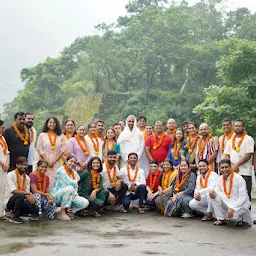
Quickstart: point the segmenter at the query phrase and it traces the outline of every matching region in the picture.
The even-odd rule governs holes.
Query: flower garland
[[[42,182],[41,176],[38,170],[36,170],[35,173],[38,181],[38,185],[39,191],[44,193],[46,192],[47,184],[47,177],[45,173],[43,175],[43,185]]]
[[[160,147],[163,141],[164,136],[165,136],[164,132],[162,132],[160,139],[158,143],[156,143],[156,138],[157,136],[155,132],[153,135],[153,140],[154,144],[153,145],[153,149],[155,149],[155,150]]]
[[[30,131],[31,131],[30,144],[34,141],[34,137],[35,135],[33,127],[32,127]]]
[[[105,142],[105,148],[107,152],[110,150],[114,150],[114,148],[115,140],[113,139],[106,139]],[[111,148],[109,148],[109,141],[111,141]]]
[[[100,136],[99,133],[97,133],[97,135],[103,142],[105,137],[104,133],[103,132]]]
[[[240,147],[244,139],[247,134],[247,133],[248,132],[244,131],[240,139],[240,141],[239,141],[237,146],[235,146],[235,142],[237,137],[237,134],[234,135],[232,139],[232,147],[236,152],[240,152]]]
[[[20,177],[18,168],[16,168],[15,172],[16,176],[17,186],[18,190],[23,191],[25,191],[26,185],[26,174],[25,172],[22,174],[23,178],[22,188],[20,182]]]
[[[228,141],[232,136],[233,136],[234,132],[232,129],[230,133],[227,137],[227,135],[226,131],[223,135],[222,140],[222,153],[224,153],[225,145],[225,140],[226,136]]]
[[[204,139],[203,147],[202,144],[203,137],[200,138],[198,142],[198,152],[202,155],[203,155],[205,148],[209,140],[212,136],[212,134],[209,134],[205,140]]]
[[[180,181],[180,177],[178,177],[176,186],[175,190],[176,192],[180,192],[182,188],[182,187],[188,178],[189,177],[189,173],[188,173],[183,177],[182,178]]]
[[[16,133],[20,139],[20,140],[24,142],[24,145],[28,145],[29,135],[28,130],[26,126],[24,126],[24,130],[25,136],[24,138],[23,136],[20,132],[15,123],[12,124],[12,125]]]
[[[130,182],[135,182],[136,179],[138,174],[139,168],[136,164],[135,170],[135,174],[133,179],[131,179],[130,172],[130,165],[127,165],[128,178]]]
[[[113,174],[111,177],[111,171],[108,161],[106,161],[106,167],[108,175],[108,177],[112,187],[114,187],[116,178],[116,170],[117,172],[116,168],[116,165],[113,166],[114,172],[113,170]]]
[[[193,151],[196,143],[199,136],[199,134],[197,134],[194,139],[191,145],[191,136],[189,135],[187,139],[187,142],[186,147],[188,148],[188,152],[191,154]]]
[[[55,148],[56,143],[57,139],[57,133],[54,132],[53,139],[52,138],[51,132],[48,130],[48,132],[47,132],[50,143],[51,149],[54,150]]]
[[[64,136],[66,136],[67,140],[71,138],[71,135],[66,131],[65,130]]]
[[[144,142],[146,142],[147,137],[146,130],[144,130],[143,133]]]
[[[177,160],[178,160],[179,156],[179,153],[182,147],[182,143],[181,142],[177,142],[177,140],[175,140],[174,143],[173,147],[173,151],[174,159]]]
[[[228,199],[231,197],[231,193],[233,185],[234,172],[232,171],[230,175],[230,179],[229,190],[228,192],[226,186],[226,180],[227,180],[223,175],[222,179],[222,183],[223,189],[225,194]]]
[[[89,154],[88,150],[88,146],[86,141],[84,137],[84,136],[81,138],[79,138],[77,134],[75,135],[74,136],[74,137],[82,150],[86,156],[87,155]],[[82,141],[84,145],[82,145],[81,140],[83,140]]]
[[[97,156],[99,153],[99,145],[98,136],[95,134],[91,134],[93,133],[88,132],[88,136],[93,144],[94,149]]]
[[[100,174],[98,172],[96,173],[92,170],[90,170],[90,171],[92,178],[92,185],[94,190],[98,189],[99,188],[100,180]]]
[[[149,186],[152,192],[155,192],[155,186],[157,178],[160,172],[158,169],[155,173],[154,175],[151,171],[149,174],[149,178],[148,176],[149,180]]]
[[[169,171],[164,171],[162,178],[161,187],[162,185],[163,190],[167,189],[169,185],[172,172],[171,170]]]
[[[208,170],[207,174],[206,172],[204,183],[203,182],[202,176],[200,174],[200,186],[203,190],[203,188],[207,188],[208,182],[209,177],[212,171],[212,169]]]
[[[176,130],[175,128],[171,136],[174,141],[176,134]],[[170,131],[168,129],[165,134],[168,135],[170,135]]]
[[[75,180],[74,170],[73,172],[73,170],[69,170],[66,166],[65,164],[64,167],[64,168],[67,174],[71,179]]]
[[[5,156],[6,155],[8,154],[8,146],[5,140],[1,134],[0,137],[0,146],[4,147],[3,148],[3,152]]]

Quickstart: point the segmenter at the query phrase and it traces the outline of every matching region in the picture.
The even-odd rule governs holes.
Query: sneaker
[[[19,224],[23,224],[24,222],[25,221],[21,218],[12,216],[12,217],[9,218],[9,222]]]
[[[39,219],[39,215],[31,215],[29,219],[29,220],[34,221],[39,221],[40,217]]]
[[[188,213],[185,213],[180,217],[185,218],[190,218],[194,217],[194,216]]]

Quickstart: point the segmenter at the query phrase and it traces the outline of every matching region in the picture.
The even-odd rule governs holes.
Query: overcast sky
[[[53,57],[58,55],[64,48],[72,43],[77,37],[96,33],[94,26],[102,22],[109,23],[116,21],[117,17],[125,14],[125,6],[129,0],[0,0],[0,91],[0,110],[3,103],[10,101],[16,96],[18,90],[22,88],[20,80],[20,72],[23,67],[32,67],[40,62],[44,61],[47,56]],[[236,8],[244,6],[256,11],[256,0],[229,0],[230,7]],[[198,0],[191,0],[192,4]]]

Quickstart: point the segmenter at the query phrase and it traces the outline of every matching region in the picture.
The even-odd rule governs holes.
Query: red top
[[[29,175],[30,179],[30,182],[31,184],[35,184],[37,188],[38,189],[39,189],[37,176],[36,176],[35,172],[31,172]],[[49,186],[49,178],[47,174],[46,176],[46,188],[50,187]]]
[[[161,174],[162,176],[162,171],[158,171],[160,172],[158,173],[154,187],[154,191],[157,192],[158,191],[158,187],[160,182]],[[150,178],[149,180],[150,175],[149,173],[147,180],[146,181],[146,185],[150,187]],[[152,181],[153,183],[154,177],[153,175],[152,179],[153,177]]]
[[[154,144],[154,140],[153,135],[152,135],[147,138],[145,146],[151,147],[150,148],[150,152],[153,159],[158,161],[159,163],[159,164],[165,160],[167,156],[169,149],[172,143],[172,138],[168,135],[164,135],[162,143],[157,149],[153,149]],[[160,138],[158,137],[156,137],[156,144],[159,142]]]

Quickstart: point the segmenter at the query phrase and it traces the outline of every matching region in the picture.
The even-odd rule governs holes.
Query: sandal
[[[237,221],[235,224],[235,226],[242,226],[243,225],[243,221]]]
[[[120,206],[119,211],[119,212],[123,213],[127,213],[127,209],[126,211],[123,206]]]
[[[213,223],[213,224],[217,226],[226,225],[226,221],[224,220],[218,220]]]
[[[205,215],[202,219],[201,217],[201,221],[212,221],[213,219],[213,218],[207,215]]]
[[[142,214],[143,212],[144,214],[144,210],[142,208],[138,208],[138,213]]]

